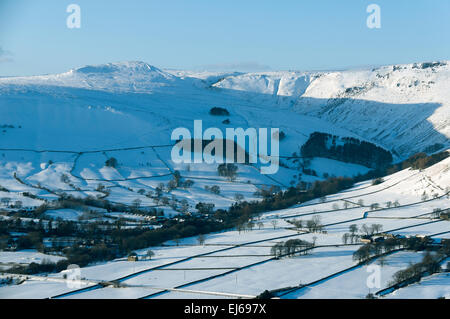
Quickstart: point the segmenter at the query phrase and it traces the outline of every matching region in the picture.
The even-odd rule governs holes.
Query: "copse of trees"
[[[447,210],[440,210],[439,218],[449,221],[447,220],[450,220],[450,209],[445,209]]]
[[[201,215],[202,214],[209,214],[213,213],[213,210],[216,204],[208,203],[199,202],[195,207]]]
[[[343,243],[345,244],[350,243],[352,244],[358,242],[358,240],[362,238],[366,238],[368,239],[375,234],[377,234],[381,232],[383,227],[381,224],[373,224],[370,226],[365,225],[367,224],[363,224],[359,230],[356,224],[353,224],[349,226],[349,233],[347,233],[343,234],[342,239]],[[365,236],[359,235],[357,235],[358,231],[359,231]]]
[[[230,180],[234,180],[236,177],[238,169],[238,166],[232,163],[223,163],[218,166],[218,172],[219,176],[225,177],[229,179]]]
[[[357,180],[361,181],[364,179],[368,179],[367,177],[374,178],[382,176],[389,175],[408,168],[417,169],[425,169],[449,157],[450,153],[448,151],[444,151],[439,153],[428,155],[425,153],[418,153],[411,156],[407,159],[399,163],[391,165],[385,169],[378,169],[371,171],[367,174],[361,176],[362,179]]]
[[[412,168],[415,169],[424,169],[429,167],[449,157],[450,153],[446,151],[434,154],[428,156],[426,153],[418,153],[411,156],[404,162],[402,166],[406,168],[407,165]]]
[[[218,107],[214,107],[210,109],[209,114],[215,116],[229,116],[230,114],[228,110],[224,108]]]
[[[381,178],[376,178],[372,180],[372,184],[373,186],[378,185],[384,182],[384,179],[380,177]]]
[[[206,190],[214,194],[219,195],[220,193],[220,187],[216,185],[214,185],[210,187],[211,186],[206,185],[205,187],[205,191]]]
[[[410,158],[399,163],[393,164],[387,167],[376,168],[371,170],[365,174],[359,174],[353,177],[353,182],[356,183],[367,180],[382,177],[393,174],[400,171],[408,168],[419,169],[423,169],[435,164],[449,157],[449,152],[445,151],[440,153],[434,154],[429,156],[424,153],[420,153],[412,156]],[[394,206],[399,205],[398,201],[394,201]],[[424,163],[426,164],[419,164]]]
[[[393,244],[394,242],[385,243],[384,241],[382,242],[376,242],[368,244],[361,246],[358,250],[353,253],[353,259],[357,262],[362,263],[366,261],[375,256],[395,250],[398,246]],[[397,242],[394,243],[399,245],[401,244]]]
[[[285,242],[276,243],[271,249],[271,254],[278,258],[284,256],[291,257],[299,253],[305,254],[305,256],[308,252],[314,245],[310,242],[298,239],[292,239]]]
[[[379,168],[386,167],[392,163],[393,158],[391,152],[388,151],[374,144],[351,137],[344,137],[344,138],[326,133],[319,132],[315,132],[310,135],[308,140],[301,148],[301,153],[303,157],[323,157],[350,163],[360,164],[372,168]]]
[[[105,166],[110,167],[116,168],[118,166],[118,162],[116,158],[112,157],[107,160],[106,159]]]
[[[322,231],[324,226],[322,225],[320,217],[316,215],[310,220],[306,221],[306,228],[307,228],[309,232],[320,232]]]

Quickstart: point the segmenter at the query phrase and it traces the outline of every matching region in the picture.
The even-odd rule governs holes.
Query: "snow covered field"
[[[371,292],[373,293],[380,289],[388,287],[394,273],[407,267],[411,263],[415,263],[420,261],[422,257],[422,253],[404,252],[400,252],[389,255],[383,259],[383,265],[381,266],[379,261],[355,269],[333,277],[328,280],[297,290],[289,294],[283,296],[283,298],[294,299],[349,299],[347,298],[360,299],[365,298],[366,295]],[[379,287],[372,287],[367,284],[369,277],[373,271],[370,267],[375,265],[380,267],[380,283]]]
[[[360,245],[337,246],[343,244],[342,235],[347,232],[351,224],[361,225],[382,224],[383,230],[406,235],[428,235],[450,231],[450,222],[416,218],[408,212],[410,208],[401,207],[382,210],[383,217],[363,217],[367,208],[344,209],[323,213],[331,208],[327,203],[306,203],[301,206],[284,210],[262,214],[259,219],[263,224],[261,230],[257,227],[251,231],[240,232],[233,230],[205,235],[205,245],[198,245],[196,238],[184,238],[177,245],[169,241],[166,246],[150,248],[156,253],[152,259],[135,262],[119,260],[83,268],[81,270],[82,277],[91,280],[114,280],[122,277],[121,283],[129,288],[98,288],[67,295],[67,298],[142,298],[150,295],[155,298],[232,298],[233,294],[248,296],[255,296],[266,290],[285,288],[316,281],[356,265],[351,255]],[[357,267],[324,281],[286,294],[283,298],[364,298],[368,293],[376,291],[367,287],[366,281],[369,274],[366,266]],[[390,254],[384,258],[381,268],[381,285],[380,289],[387,286],[395,272],[408,267],[409,263],[420,261],[423,253],[404,251]],[[319,247],[311,250],[309,254],[275,260],[271,254],[271,247],[276,243],[296,238],[315,242]],[[298,233],[286,220],[295,218],[284,218],[299,213],[307,213],[306,219],[316,216],[320,216],[325,227],[326,233]],[[427,298],[437,295],[442,295],[446,288],[446,276],[435,276],[424,280],[424,287],[429,280],[439,285],[439,291],[430,292],[431,288],[421,289],[412,287],[399,290],[398,295],[408,297],[402,290],[419,293],[416,297]],[[390,200],[393,193],[391,187],[384,190],[379,185],[369,186],[360,191],[361,185],[356,185],[354,191],[346,191],[333,197],[342,198],[356,194],[365,200],[375,191],[379,191],[379,196]],[[44,297],[52,297],[62,292],[67,293],[72,289],[62,289],[60,285],[43,282],[31,284],[40,290],[45,289],[49,293]],[[412,205],[420,214],[440,205],[450,204],[447,197]],[[0,294],[8,294],[10,298],[24,296],[25,291],[31,290],[28,282],[18,286],[0,288]],[[416,176],[409,171],[386,178],[386,183],[397,181],[399,176],[404,177],[405,173]],[[178,287],[194,292],[172,291],[168,292],[163,290]],[[407,179],[394,186],[400,188],[402,183],[411,182]],[[375,260],[370,265],[380,265],[380,260]],[[142,250],[137,253],[144,256],[147,250]],[[277,220],[277,226],[273,227],[272,220]],[[62,274],[51,276],[60,279]],[[420,174],[427,175],[427,169]],[[375,210],[371,214],[378,214]],[[41,291],[38,296],[43,296]]]

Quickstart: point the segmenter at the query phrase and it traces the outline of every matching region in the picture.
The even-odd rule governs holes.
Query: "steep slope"
[[[427,63],[387,66],[370,70],[307,73],[291,72],[255,73],[228,77],[214,84],[218,88],[248,92],[251,98],[257,93],[276,97],[276,103],[283,106],[292,107],[296,112],[321,118],[378,143],[396,152],[399,156],[404,157],[430,147],[435,149],[449,147],[450,127],[450,93],[448,89],[450,82],[450,65],[446,62]]]
[[[192,131],[194,120],[202,120],[204,130],[209,127],[220,128],[224,133],[226,128],[268,128],[279,127],[287,136],[280,142],[280,156],[291,156],[317,130],[350,137],[361,138],[356,134],[332,125],[320,119],[299,114],[292,110],[273,108],[274,98],[261,95],[257,102],[250,101],[247,94],[241,94],[234,91],[208,88],[211,82],[228,75],[211,73],[194,74],[178,72],[179,77],[141,62],[127,62],[77,68],[64,74],[0,79],[0,186],[15,192],[14,196],[5,193],[0,196],[13,198],[28,206],[40,205],[42,199],[55,199],[64,192],[79,197],[105,195],[96,189],[103,184],[109,191],[108,200],[128,204],[138,199],[144,207],[154,205],[153,200],[137,191],[154,192],[160,183],[168,184],[175,169],[186,179],[196,182],[191,188],[169,191],[164,195],[187,200],[192,210],[199,201],[213,202],[219,209],[232,205],[236,192],[249,200],[256,199],[253,194],[261,187],[296,185],[300,180],[310,183],[327,175],[354,175],[367,172],[368,167],[324,159],[314,159],[310,165],[318,175],[299,174],[297,164],[287,161],[273,177],[260,174],[260,162],[254,166],[239,165],[237,181],[231,182],[217,175],[217,165],[200,165],[175,164],[171,159],[171,133],[175,128],[184,127]],[[208,112],[215,106],[226,107],[230,116],[213,116]],[[106,160],[111,157],[117,158],[117,168],[105,167]],[[39,200],[30,201],[21,194],[26,191],[38,196]],[[205,188],[215,185],[220,187],[221,193],[215,195]],[[165,204],[163,209],[171,214],[176,212]]]

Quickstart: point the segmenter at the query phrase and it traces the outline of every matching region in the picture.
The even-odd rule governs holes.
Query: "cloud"
[[[13,55],[10,51],[3,49],[0,45],[0,63],[13,62],[12,55]]]
[[[215,64],[203,65],[196,68],[209,71],[233,71],[254,72],[259,72],[272,70],[270,66],[265,65],[255,62],[238,62],[236,63],[219,63]]]

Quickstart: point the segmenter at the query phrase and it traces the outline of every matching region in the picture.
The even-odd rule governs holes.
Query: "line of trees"
[[[382,241],[377,242],[373,242],[362,246],[353,254],[353,259],[359,262],[364,262],[375,256],[393,251],[393,250],[402,248],[407,250],[416,251],[422,251],[430,248],[431,239],[427,237],[421,238],[416,237],[402,238],[393,237],[391,238],[387,238]],[[449,246],[441,251],[446,254],[450,251]]]
[[[409,283],[419,282],[424,275],[430,275],[441,271],[440,263],[443,259],[443,255],[439,253],[435,254],[432,254],[428,251],[423,257],[421,261],[395,273],[392,280],[390,284],[392,286],[398,285],[407,282],[405,283],[411,284]]]
[[[282,256],[286,256],[291,257],[299,253],[306,255],[311,248],[314,247],[314,244],[307,241],[302,240],[298,239],[292,239],[285,242],[276,243],[271,249],[271,254],[278,258]]]

